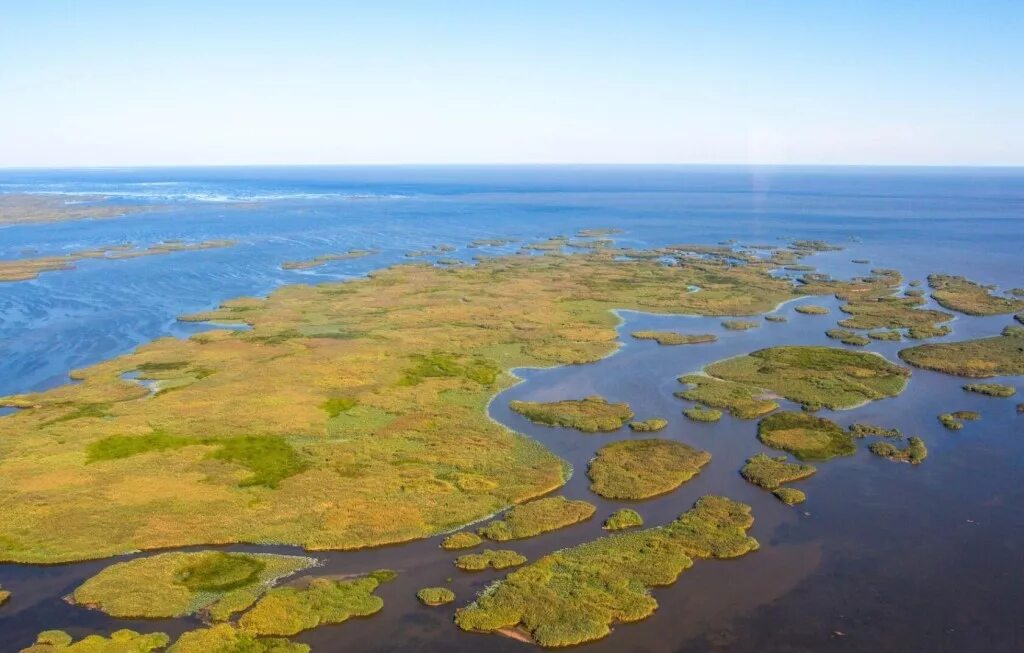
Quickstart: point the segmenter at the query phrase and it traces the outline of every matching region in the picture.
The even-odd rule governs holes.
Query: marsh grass
[[[478,534],[468,531],[464,531],[446,536],[440,546],[446,550],[456,550],[472,548],[480,544],[483,540]]]
[[[594,395],[580,400],[564,400],[550,403],[517,401],[509,402],[510,409],[525,416],[529,420],[539,424],[572,428],[585,432],[613,431],[622,427],[634,414],[627,403],[610,403],[602,397]]]
[[[721,324],[726,330],[748,330],[756,328],[761,325],[757,322],[746,320],[724,320]]]
[[[659,439],[625,440],[608,444],[599,449],[595,458],[590,462],[587,473],[591,481],[591,490],[604,498],[638,500],[666,493],[673,490],[700,472],[701,468],[710,461],[711,455],[676,441]]]
[[[671,331],[636,331],[631,334],[633,338],[642,339],[654,340],[660,345],[668,346],[673,345],[695,344],[708,343],[717,341],[717,336],[713,334],[687,334]]]
[[[661,418],[651,418],[643,421],[634,421],[629,423],[630,429],[635,432],[654,432],[662,430],[668,426],[668,420]]]
[[[353,617],[364,617],[377,613],[383,606],[383,600],[373,593],[381,583],[378,577],[371,575],[365,577],[342,580],[333,580],[326,578],[314,578],[305,588],[281,587],[270,590],[247,612],[243,614],[238,623],[239,627],[243,632],[253,635],[290,636],[321,625],[342,623]]]
[[[75,643],[71,635],[59,630],[44,631],[38,635],[34,644],[20,653],[149,653],[165,647],[171,639],[164,633],[141,634],[127,629],[114,631],[109,637],[93,634]],[[179,651],[175,653],[190,653]]]
[[[305,644],[295,643],[283,638],[259,638],[241,631],[229,624],[218,624],[207,628],[203,628],[183,633],[167,653],[309,653],[310,647]]]
[[[885,330],[877,330],[871,331],[867,334],[870,339],[882,341],[899,341],[902,339],[902,335],[898,330],[892,329],[887,329]]]
[[[806,494],[801,490],[795,488],[781,487],[773,491],[773,495],[777,497],[782,502],[790,506],[796,505],[802,503],[806,500]]]
[[[861,438],[871,436],[902,439],[902,432],[897,428],[888,428],[877,425],[865,423],[854,423],[847,428],[854,437]]]
[[[832,421],[802,412],[787,411],[773,414],[761,420],[758,426],[758,437],[761,442],[770,447],[789,452],[801,460],[827,460],[834,457],[852,455],[856,450],[852,436]]]
[[[605,521],[602,527],[606,530],[622,530],[642,526],[644,522],[642,517],[637,511],[627,508],[622,508],[611,514]]]
[[[764,318],[765,321],[775,323],[783,323],[788,322],[788,318],[783,315],[766,315]]]
[[[830,329],[826,331],[826,335],[830,338],[838,340],[844,344],[856,346],[864,346],[870,343],[869,337],[844,329]]]
[[[460,569],[466,571],[481,571],[488,569],[502,570],[524,564],[528,558],[512,550],[496,550],[486,549],[478,553],[465,554],[457,558],[453,564]]]
[[[914,366],[964,377],[978,378],[1020,375],[1024,374],[1024,336],[1009,326],[998,336],[958,342],[927,344],[900,350],[899,357]]]
[[[963,390],[974,393],[981,394],[992,397],[1003,398],[1007,398],[1016,394],[1016,387],[997,383],[974,383],[964,385]]]
[[[763,398],[764,391],[746,385],[703,375],[685,375],[678,380],[693,387],[689,389],[675,393],[679,397],[700,403],[713,408],[727,409],[733,416],[743,419],[755,419],[778,408],[778,404],[770,399]]]
[[[722,411],[712,408],[706,408],[702,406],[694,406],[683,410],[683,414],[689,419],[696,422],[709,423],[718,422],[722,416]]]
[[[960,276],[950,275],[932,274],[928,276],[929,286],[933,289],[932,296],[943,307],[970,315],[985,316],[1013,313],[1024,309],[1024,300],[1012,296],[1002,297],[992,294],[993,287],[979,284]]]
[[[479,535],[495,541],[505,541],[528,538],[547,532],[572,525],[591,518],[596,513],[596,507],[588,502],[581,500],[570,500],[560,496],[537,499],[514,507],[506,512],[502,519],[493,521],[482,527],[478,531]]]
[[[927,456],[927,449],[922,439],[912,435],[904,448],[899,448],[888,442],[884,442],[880,441],[872,443],[869,450],[876,455],[897,462],[907,462],[914,465],[919,464],[925,460]]]
[[[802,314],[817,316],[826,315],[829,313],[829,309],[825,306],[809,304],[802,304],[804,305],[799,305],[794,308],[795,312]]]
[[[768,490],[778,489],[782,484],[806,478],[817,472],[815,467],[808,465],[789,462],[786,456],[772,457],[762,453],[748,459],[740,471],[741,476],[750,483]]]
[[[429,587],[421,589],[417,592],[417,597],[425,606],[438,606],[450,603],[454,601],[456,597],[455,593],[451,589],[444,587]]]

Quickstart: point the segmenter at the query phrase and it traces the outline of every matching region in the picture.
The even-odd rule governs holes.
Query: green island
[[[905,388],[910,372],[879,355],[836,348],[816,346],[782,346],[759,350],[747,355],[716,362],[706,367],[705,372],[711,377],[740,385],[751,399],[769,392],[812,408],[823,407],[834,409],[852,408],[870,401],[898,395]],[[721,408],[731,408],[727,405],[715,405],[699,398],[699,393],[683,397]],[[684,382],[697,383],[694,376],[686,376]]]
[[[118,245],[72,252],[65,255],[0,261],[0,282],[10,282],[34,279],[42,272],[57,271],[74,269],[75,263],[86,259],[119,260],[166,254],[174,252],[204,250],[234,246],[237,242],[228,240],[213,240],[191,243],[169,241],[138,249],[130,245]]]
[[[927,277],[928,283],[932,291],[932,298],[942,306],[948,309],[975,316],[986,316],[1013,313],[1024,310],[1024,299],[1019,299],[1014,295],[1003,297],[992,294],[993,286],[982,285],[960,276],[950,275],[932,274]]]
[[[394,571],[380,570],[367,576],[350,579],[334,580],[327,578],[312,578],[305,587],[280,587],[269,590],[248,612],[243,613],[238,622],[238,626],[243,632],[256,636],[290,636],[321,625],[342,623],[350,618],[368,616],[378,612],[383,606],[383,600],[373,593],[382,582],[386,582],[394,578]]]
[[[476,533],[469,531],[463,531],[446,536],[440,546],[446,550],[456,550],[472,548],[482,543],[483,539]]]
[[[773,457],[760,453],[748,459],[740,471],[741,476],[749,482],[767,490],[776,490],[783,484],[806,478],[816,473],[816,468],[810,465],[789,462],[786,456]]]
[[[981,419],[981,413],[974,411],[957,411],[955,412],[939,414],[938,419],[945,428],[956,431],[964,428],[964,421],[976,421]]]
[[[622,530],[642,526],[644,522],[642,517],[637,511],[627,508],[622,508],[611,514],[605,521],[602,527],[606,530]]]
[[[1016,388],[1010,385],[995,383],[973,383],[962,386],[964,391],[975,393],[998,398],[1007,398],[1016,394]]]
[[[785,487],[781,487],[772,492],[774,496],[784,503],[790,506],[796,505],[806,501],[806,494],[801,490],[795,488]]]
[[[844,344],[856,346],[867,346],[870,342],[870,338],[847,329],[835,328],[826,331],[826,336],[830,338],[838,340]]]
[[[466,246],[470,248],[491,247],[502,247],[517,242],[515,239],[501,238],[483,238],[479,239],[475,239]]]
[[[945,325],[934,326],[930,325],[911,326],[907,331],[907,337],[916,340],[940,337],[948,335],[952,332],[951,328]]]
[[[512,550],[496,550],[486,549],[478,553],[465,554],[457,558],[453,564],[460,569],[466,571],[482,571],[487,569],[502,570],[521,565],[527,561],[526,557]]]
[[[788,318],[783,315],[767,315],[763,317],[765,321],[775,323],[783,323],[788,322]]]
[[[410,251],[403,255],[408,258],[420,258],[432,256],[436,256],[456,251],[456,247],[449,244],[436,244],[427,249]]]
[[[320,255],[310,259],[302,260],[286,261],[281,265],[282,269],[291,270],[302,270],[315,268],[326,264],[333,261],[358,259],[378,253],[376,250],[352,249],[345,252]]]
[[[34,644],[25,649],[20,653],[148,653],[166,647],[171,639],[164,633],[141,634],[127,629],[122,629],[112,633],[109,637],[90,635],[75,643],[71,635],[59,630],[50,630],[39,633]]]
[[[661,418],[651,418],[643,421],[634,421],[629,423],[630,429],[635,432],[654,432],[662,430],[668,426],[668,420]]]
[[[758,439],[767,446],[791,453],[801,460],[827,460],[834,457],[852,455],[856,450],[852,435],[830,420],[802,412],[784,411],[767,416],[758,424]]]
[[[626,424],[634,415],[627,403],[610,403],[601,396],[590,396],[580,400],[565,400],[545,403],[541,402],[511,401],[509,405],[510,409],[525,416],[529,420],[542,425],[567,427],[589,433],[614,431]]]
[[[649,594],[649,588],[672,584],[698,558],[734,558],[756,550],[759,543],[745,533],[754,522],[748,506],[723,497],[705,496],[689,511],[665,526],[612,535],[546,555],[535,562],[511,573],[504,579],[490,586],[472,603],[456,611],[456,624],[464,630],[482,632],[517,631],[541,646],[554,647],[574,645],[606,637],[616,622],[633,622],[649,617],[657,607],[657,601]]]
[[[847,428],[853,436],[859,438],[863,438],[871,436],[878,437],[894,438],[898,439],[902,438],[902,433],[897,427],[889,428],[867,423],[854,423]]]
[[[897,462],[907,462],[914,465],[919,464],[925,460],[927,456],[927,449],[922,439],[912,435],[908,440],[907,446],[899,448],[888,442],[880,441],[872,443],[869,449],[875,455]]]
[[[515,506],[506,512],[502,519],[490,522],[478,530],[479,535],[495,541],[505,541],[527,538],[582,522],[592,517],[596,511],[596,507],[588,501],[567,499],[561,496],[538,499]]]
[[[675,393],[677,397],[697,402],[716,409],[726,409],[734,416],[741,419],[755,419],[778,408],[778,404],[765,396],[765,391],[742,384],[724,380],[701,374],[692,374],[679,377],[679,381],[693,387]]]
[[[992,337],[957,342],[926,344],[901,350],[898,357],[914,366],[960,376],[975,378],[1018,375],[1024,374],[1024,327],[1005,327],[1001,335]]]
[[[70,597],[73,603],[90,607],[115,617],[162,618],[179,617],[200,612],[214,620],[220,621],[248,608],[279,579],[316,564],[316,560],[308,557],[246,553],[229,553],[210,551],[191,553],[165,553],[114,564],[104,569],[74,590]]]
[[[760,323],[749,320],[726,320],[721,323],[724,328],[728,330],[747,330],[756,328],[760,326]]]
[[[637,339],[654,340],[660,345],[669,346],[673,345],[696,344],[714,342],[718,339],[716,335],[712,334],[686,334],[674,331],[636,331],[631,333],[632,337]]]
[[[11,597],[11,592],[3,589],[0,585],[0,606],[4,605]]]
[[[826,315],[829,313],[829,309],[825,306],[810,304],[804,304],[794,307],[795,312],[802,314],[815,316]]]
[[[672,491],[697,474],[711,459],[710,454],[675,441],[660,439],[639,440],[627,440],[610,443],[600,448],[588,468],[588,476],[591,480],[590,489],[597,494],[608,499],[640,500]]]
[[[427,606],[434,607],[450,603],[454,601],[456,597],[455,593],[451,589],[444,587],[428,587],[419,590],[416,595],[419,601]]]
[[[899,341],[902,339],[902,335],[898,330],[892,329],[883,329],[881,330],[875,330],[871,331],[867,334],[870,339],[882,341]]]
[[[168,649],[166,653],[309,653],[310,648],[307,644],[294,643],[282,638],[258,638],[231,625],[224,623],[183,633],[175,644]],[[136,653],[133,648],[130,653]]]
[[[720,421],[723,412],[715,408],[708,408],[701,406],[694,406],[683,410],[683,414],[689,419],[693,421],[705,423],[711,423]]]
[[[0,225],[64,222],[74,220],[119,218],[139,213],[162,210],[164,206],[116,202],[111,197],[102,195],[77,195],[71,200],[67,196],[56,194],[18,193],[0,193]]]

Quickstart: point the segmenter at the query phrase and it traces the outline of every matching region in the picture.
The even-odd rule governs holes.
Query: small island
[[[604,498],[636,500],[643,499],[672,491],[697,474],[711,459],[710,454],[672,440],[649,439],[645,440],[627,440],[611,443],[602,447],[589,465],[587,474],[591,481],[591,490]]]
[[[521,414],[533,422],[548,426],[558,426],[576,429],[587,433],[614,431],[626,424],[634,415],[627,403],[610,403],[601,396],[590,396],[580,400],[565,400],[545,403],[541,402],[511,401],[509,406],[513,411]]]
[[[713,334],[688,334],[672,331],[636,331],[631,334],[634,339],[654,340],[660,345],[666,346],[690,344],[697,344],[715,342],[718,338]]]
[[[834,457],[852,455],[856,450],[852,436],[846,431],[830,420],[801,412],[786,411],[773,414],[761,420],[758,426],[758,437],[761,442],[770,447],[791,453],[801,460],[827,460]]]

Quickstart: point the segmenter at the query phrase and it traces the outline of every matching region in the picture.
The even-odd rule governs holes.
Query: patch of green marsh
[[[791,453],[801,460],[827,460],[833,457],[851,455],[856,449],[851,435],[830,420],[818,417],[802,412],[787,411],[774,414],[762,419],[758,426],[758,437],[761,442],[770,447]]]
[[[761,325],[757,322],[746,320],[724,320],[721,324],[726,330],[748,330],[756,328]]]
[[[849,426],[849,430],[852,435],[858,438],[873,436],[891,438],[902,438],[902,432],[897,428],[888,428],[877,425],[865,423],[854,423]]]
[[[974,411],[955,411],[957,412],[939,414],[938,418],[941,424],[946,428],[950,430],[961,430],[964,426],[963,421],[976,421],[981,419],[981,414]]]
[[[629,425],[630,429],[636,432],[654,432],[662,430],[668,426],[668,420],[661,418],[652,418],[647,420],[630,422]]]
[[[198,629],[184,633],[166,653],[309,653],[310,648],[307,644],[294,643],[282,638],[258,638],[239,630],[231,624],[218,624],[211,627]]]
[[[920,464],[927,456],[927,449],[922,439],[915,436],[909,437],[908,444],[903,448],[899,448],[888,442],[875,442],[869,448],[872,453],[896,462],[907,462],[914,465]]]
[[[576,429],[585,432],[614,431],[621,427],[635,415],[627,403],[610,403],[602,397],[594,395],[580,400],[566,400],[545,403],[541,402],[511,401],[509,405],[511,410],[521,414],[533,422],[549,426],[558,426]]]
[[[680,377],[678,381],[693,386],[689,389],[677,392],[676,396],[715,408],[726,409],[735,417],[743,419],[754,419],[775,410],[779,406],[776,402],[763,397],[765,391],[742,384],[702,375],[693,374]]]
[[[765,489],[772,490],[778,489],[782,484],[806,478],[817,472],[815,467],[808,465],[789,462],[786,456],[771,457],[763,453],[759,453],[746,461],[740,472],[741,476],[749,482]]]
[[[667,346],[672,345],[697,344],[713,342],[717,341],[717,337],[713,334],[687,334],[671,331],[637,331],[630,334],[637,339],[646,339],[655,340],[658,344]]]
[[[456,567],[465,571],[482,571],[489,568],[501,570],[521,565],[527,561],[526,557],[512,550],[494,550],[486,549],[478,553],[466,554],[458,557],[454,563]]]
[[[796,488],[782,487],[773,491],[774,496],[784,503],[790,506],[796,505],[802,503],[806,500],[806,494],[802,491]]]
[[[817,316],[826,315],[829,313],[829,309],[825,306],[810,304],[803,304],[795,307],[794,310],[798,313]]]
[[[828,329],[825,334],[830,338],[838,340],[845,344],[856,346],[864,346],[870,343],[869,337],[844,329]]]
[[[928,284],[933,290],[932,297],[943,307],[970,315],[983,316],[1013,313],[1024,309],[1024,300],[1012,297],[1002,297],[992,294],[993,286],[982,285],[960,276],[950,275],[932,274],[928,276]]]
[[[443,352],[434,352],[428,355],[420,354],[414,354],[409,357],[413,363],[404,373],[399,385],[416,385],[429,378],[463,378],[487,386],[493,386],[500,371],[484,358],[480,357],[462,357]]]
[[[38,635],[35,643],[20,653],[149,653],[158,649],[163,649],[169,642],[169,637],[163,633],[141,634],[131,630],[124,629],[113,632],[108,638],[100,635],[90,635],[75,643],[71,635],[59,630],[44,631]]]
[[[997,383],[975,383],[973,384],[967,384],[962,387],[966,391],[981,394],[993,397],[1006,398],[1013,396],[1016,392],[1016,387]]]
[[[965,341],[936,344],[927,344],[900,350],[899,357],[914,366],[960,376],[976,378],[1017,375],[1024,375],[1024,336],[1019,328],[1006,327],[1000,336]]]
[[[482,527],[478,531],[480,535],[496,541],[505,541],[531,537],[547,532],[572,525],[590,518],[596,511],[595,506],[588,502],[580,500],[570,500],[561,496],[538,499],[513,507],[506,512],[502,519],[493,521]]]
[[[709,423],[718,422],[722,416],[722,411],[712,408],[706,408],[702,406],[694,406],[683,410],[683,414],[690,420],[698,422]]]
[[[456,597],[454,593],[451,589],[444,587],[427,587],[419,590],[416,595],[420,602],[427,606],[438,606],[453,602]]]
[[[700,499],[694,508],[666,526],[607,536],[588,543],[554,552],[523,568],[487,588],[474,602],[456,612],[456,625],[467,631],[492,632],[519,627],[538,644],[547,647],[570,646],[602,638],[610,634],[613,623],[638,621],[650,616],[658,604],[648,588],[672,584],[698,558],[729,558],[741,556],[758,548],[758,542],[745,534],[753,522],[749,507],[723,497],[707,496]]]
[[[441,548],[448,550],[455,550],[471,548],[477,546],[482,542],[482,538],[475,533],[467,531],[452,534],[445,537],[441,544]]]
[[[641,515],[637,511],[628,508],[624,508],[616,511],[607,518],[603,525],[604,530],[622,530],[630,528],[642,526],[644,522]]]
[[[673,490],[700,472],[701,468],[710,461],[712,455],[675,441],[659,439],[615,441],[602,447],[588,467],[588,476],[591,480],[591,490],[604,498],[639,500],[665,493]]]

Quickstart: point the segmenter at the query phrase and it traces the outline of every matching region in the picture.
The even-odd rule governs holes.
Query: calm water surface
[[[34,281],[0,284],[0,394],[39,390],[66,382],[69,370],[110,358],[161,335],[185,336],[205,326],[176,323],[175,316],[212,307],[231,296],[265,294],[281,284],[337,281],[404,260],[404,252],[450,242],[459,258],[516,249],[465,248],[474,238],[507,237],[533,239],[589,227],[615,226],[625,230],[616,240],[625,247],[737,240],[772,243],[781,238],[823,238],[847,247],[807,261],[836,276],[863,273],[866,267],[896,267],[911,279],[933,272],[956,273],[1003,287],[1024,286],[1024,172],[1000,170],[653,168],[558,168],[332,168],[82,171],[0,171],[0,192],[102,193],[154,209],[129,218],[0,228],[0,259],[45,255],[122,242],[146,245],[169,239],[236,238],[237,247],[120,261],[85,261],[69,272],[45,273]],[[717,319],[622,312],[622,347],[615,355],[590,365],[518,372],[525,381],[501,394],[491,405],[494,419],[544,442],[577,470],[562,493],[595,502],[599,514],[588,523],[512,544],[529,558],[601,536],[600,520],[621,505],[590,494],[584,469],[598,447],[626,433],[594,435],[537,426],[506,409],[510,399],[550,400],[596,393],[630,403],[639,417],[665,416],[671,425],[660,434],[712,452],[713,460],[700,475],[675,492],[633,505],[651,525],[670,521],[706,492],[721,493],[753,505],[760,550],[739,560],[698,562],[671,587],[654,590],[661,607],[650,620],[618,627],[611,637],[585,647],[594,651],[1024,651],[1024,597],[1024,492],[1019,481],[1024,452],[1024,419],[1013,410],[1017,402],[963,393],[960,379],[917,369],[904,395],[850,411],[824,414],[844,425],[860,420],[890,425],[926,439],[930,458],[918,468],[891,463],[866,452],[818,465],[818,475],[800,483],[810,498],[792,509],[737,476],[744,459],[761,450],[753,422],[725,418],[718,424],[695,424],[682,417],[676,377],[725,357],[776,344],[838,344],[822,334],[838,320],[835,300],[807,298],[833,307],[829,317],[799,315],[791,302],[778,310],[791,321],[744,332],[725,332]],[[385,566],[401,571],[399,579],[379,589],[386,608],[370,618],[317,629],[297,638],[318,651],[523,651],[531,646],[501,637],[461,633],[450,621],[455,608],[502,574],[459,572],[435,539],[351,553],[316,553],[325,563],[315,574],[359,573]],[[110,560],[47,567],[0,565],[0,584],[15,594],[0,612],[0,652],[17,651],[44,629],[63,628],[78,636],[126,627],[175,633],[197,626],[195,620],[119,621],[66,604],[61,598]],[[628,338],[629,331],[649,328],[717,333],[718,343],[668,348]],[[306,271],[284,271],[280,262],[351,248],[376,248],[381,254]],[[452,606],[430,609],[417,604],[415,590],[448,580],[460,599]],[[953,339],[996,334],[1010,319],[958,317]],[[952,410],[980,410],[984,419],[953,433],[940,427],[935,415]],[[869,348],[894,360],[903,343],[873,342]],[[871,258],[872,266],[852,265],[851,258]]]

